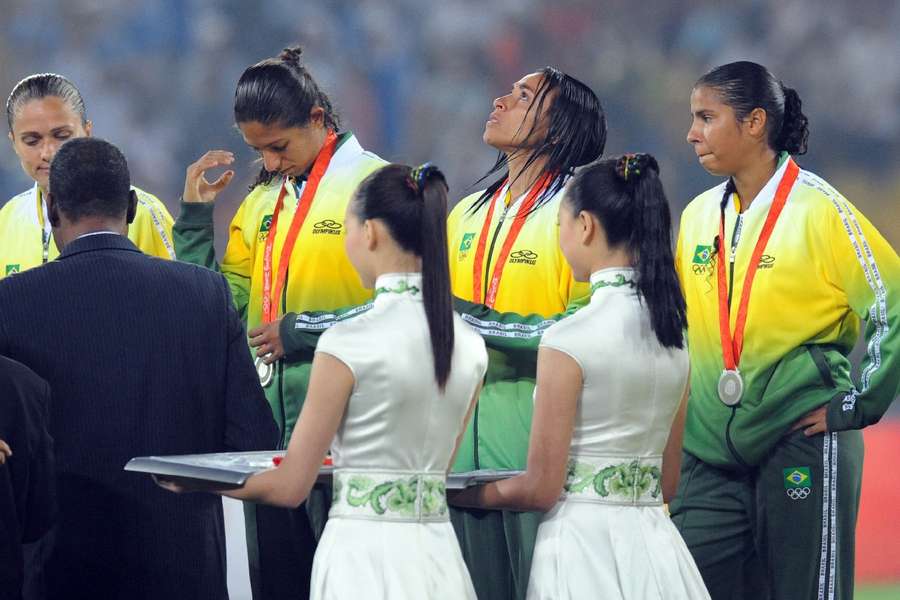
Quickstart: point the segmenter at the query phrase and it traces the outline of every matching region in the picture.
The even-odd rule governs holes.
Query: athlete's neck
[[[547,162],[547,158],[543,156],[536,159],[531,164],[526,166],[530,157],[530,153],[518,152],[507,153],[507,165],[509,170],[510,192],[510,196],[513,200],[525,194],[540,177],[545,169]]]
[[[748,166],[732,176],[740,202],[740,212],[742,213],[746,211],[759,193],[772,177],[777,169],[778,161],[778,154],[766,146],[755,159],[748,162]]]
[[[308,178],[316,161],[324,148],[329,130],[327,127],[322,127],[321,130],[316,132],[315,140],[315,144],[317,148],[316,152],[305,166],[300,174],[291,177],[296,181],[304,181]]]

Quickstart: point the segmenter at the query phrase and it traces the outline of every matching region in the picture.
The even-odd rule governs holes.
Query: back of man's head
[[[49,182],[50,191],[57,209],[72,223],[87,217],[124,218],[129,208],[130,176],[127,162],[123,154],[112,144],[99,138],[81,137],[69,141],[61,146],[51,163]]]

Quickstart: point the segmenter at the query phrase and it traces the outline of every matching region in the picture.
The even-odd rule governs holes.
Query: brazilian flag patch
[[[260,233],[268,232],[270,230],[273,217],[273,215],[265,215],[262,220],[260,228]]]
[[[474,239],[475,235],[474,233],[465,233],[463,237],[460,245],[459,252],[465,252],[471,249],[472,243]]]
[[[711,259],[712,253],[712,246],[698,245],[695,249],[692,262],[698,265],[705,265],[709,263]]]
[[[7,264],[5,268],[5,273],[7,276],[20,272],[20,264]]]
[[[798,488],[809,488],[812,483],[811,475],[809,467],[790,467],[783,470],[784,478],[784,485],[787,490]]]

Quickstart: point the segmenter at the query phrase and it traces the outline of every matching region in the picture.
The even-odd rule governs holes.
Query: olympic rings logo
[[[330,219],[326,219],[321,221],[314,224],[314,229],[322,229],[339,230],[342,228],[342,224]]]
[[[808,487],[804,487],[800,488],[790,488],[786,490],[786,494],[793,500],[798,500],[807,498],[811,492],[811,489]]]

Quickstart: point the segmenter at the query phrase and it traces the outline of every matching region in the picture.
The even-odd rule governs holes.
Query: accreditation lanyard
[[[530,190],[526,198],[518,210],[495,263],[492,275],[482,303],[492,308],[495,303],[503,271],[512,247],[521,231],[527,217],[530,213],[538,198],[549,185],[553,178],[553,173],[545,173],[535,183]],[[505,181],[496,191],[490,201],[488,212],[481,231],[474,260],[473,277],[473,298],[476,303],[482,302],[482,285],[483,263],[486,244],[494,211],[499,195],[506,185]],[[498,224],[498,228],[502,226],[502,220]]]
[[[278,311],[278,300],[281,296],[284,286],[291,254],[300,230],[308,214],[319,184],[327,169],[336,148],[337,136],[333,130],[329,130],[322,148],[316,158],[292,219],[285,241],[282,247],[273,294],[272,269],[272,257],[278,222],[287,192],[287,177],[285,177],[274,209],[271,223],[266,240],[263,258],[263,323],[275,322]]]
[[[743,284],[734,331],[730,330],[730,311],[728,289],[725,272],[727,260],[726,256],[724,230],[725,215],[723,206],[720,218],[717,270],[719,310],[719,324],[724,364],[726,371],[735,371],[739,364],[742,351],[750,294],[760,260],[793,185],[799,175],[799,168],[792,159],[788,159],[787,167],[777,188],[774,200],[770,207],[760,235],[754,248]]]
[[[44,201],[43,201],[41,188],[35,184],[36,208],[41,229],[42,259],[41,263],[44,264],[48,262],[49,258],[49,252],[51,237],[51,226],[49,222],[48,210]]]

